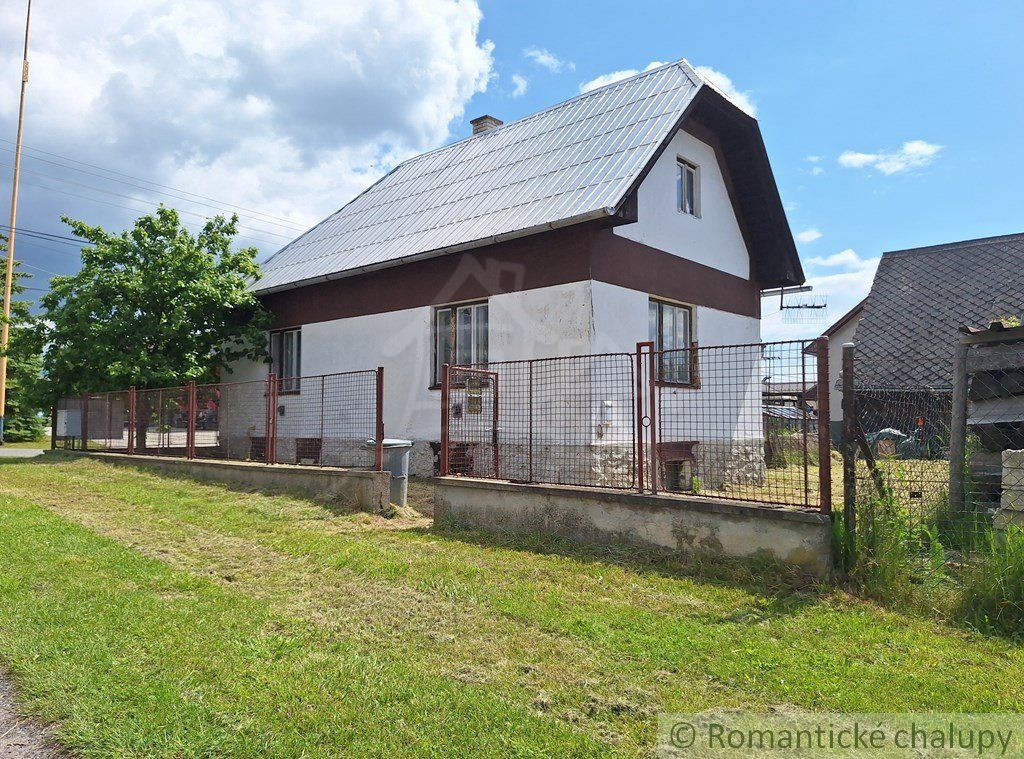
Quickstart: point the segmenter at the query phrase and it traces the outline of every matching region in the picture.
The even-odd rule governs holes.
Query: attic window
[[[677,207],[680,212],[699,218],[700,214],[700,184],[699,167],[695,164],[682,158],[677,158],[677,165],[678,169],[677,176]]]

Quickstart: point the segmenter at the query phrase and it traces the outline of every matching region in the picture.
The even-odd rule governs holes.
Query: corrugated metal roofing
[[[679,61],[592,91],[522,119],[407,160],[331,216],[282,249],[263,265],[264,276],[254,287],[259,293],[282,289],[351,270],[376,268],[405,258],[465,248],[552,226],[560,226],[612,213],[704,82],[685,61]]]

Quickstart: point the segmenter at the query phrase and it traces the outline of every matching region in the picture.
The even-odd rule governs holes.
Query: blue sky
[[[211,208],[242,209],[247,241],[268,252],[345,202],[399,159],[468,134],[470,118],[487,112],[508,121],[572,96],[594,78],[683,57],[724,74],[755,109],[807,273],[835,319],[867,291],[877,257],[885,250],[1024,231],[1018,178],[1024,175],[1021,141],[1024,3],[839,2],[499,2],[492,0],[353,0],[337,8],[310,0],[268,2],[257,9],[245,2],[112,0],[102,20],[70,0],[55,0],[36,9],[26,144],[58,155],[27,151],[21,226],[63,234],[59,212],[120,228],[157,201],[179,204],[196,224]],[[21,11],[7,4],[0,17],[0,139],[13,140]],[[76,264],[75,249],[62,243],[26,239],[19,252],[44,284],[49,272],[69,272]],[[786,325],[766,302],[765,337],[811,335],[824,325]],[[0,149],[0,184],[8,187],[10,153]]]
[[[524,96],[510,100],[501,87],[476,96],[467,112],[516,118],[573,93],[581,83],[611,70],[636,68],[681,57],[724,73],[752,99],[794,234],[817,229],[821,238],[799,245],[806,272],[813,280],[825,277],[830,319],[838,318],[869,287],[873,259],[888,250],[1024,231],[1024,147],[1024,100],[1021,80],[1024,75],[1024,3],[856,2],[635,3],[627,5],[565,2],[515,4],[486,2],[482,31],[495,42],[496,67],[502,82],[516,72],[529,80]],[[943,147],[929,164],[886,174],[874,166],[844,167],[837,160],[846,151],[889,154],[915,139]],[[782,326],[775,300],[765,303],[765,335],[815,332],[816,326]],[[523,58],[522,47],[545,48],[567,64],[558,73]],[[850,249],[857,254],[840,256],[836,266],[813,263]]]

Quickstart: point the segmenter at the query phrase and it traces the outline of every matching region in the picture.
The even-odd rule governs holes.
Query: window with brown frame
[[[696,356],[693,347],[693,311],[692,307],[651,298],[649,302],[649,338],[659,355],[657,380],[661,382],[689,386],[696,385]]]
[[[434,387],[440,385],[443,365],[447,363],[454,365],[469,365],[486,364],[488,360],[488,302],[479,302],[438,307],[434,309],[433,328],[433,368],[432,375]]]
[[[301,362],[301,329],[274,331],[270,335],[271,370],[276,374],[278,381],[278,392],[286,394],[297,394],[300,390]]]

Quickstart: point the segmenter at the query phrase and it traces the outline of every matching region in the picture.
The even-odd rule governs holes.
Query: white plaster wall
[[[430,389],[432,365],[432,306],[307,324],[302,327],[301,374],[310,376],[385,367],[385,427],[387,436],[423,440],[438,440],[440,433],[440,390]],[[489,354],[492,362],[588,353],[590,349],[591,308],[589,281],[489,297]],[[288,427],[300,428],[302,419],[318,409],[309,410],[309,392],[295,396],[283,395],[279,399],[286,412],[279,422],[279,436],[288,434]],[[254,362],[238,362],[227,381],[241,381],[267,378],[267,365]]]
[[[651,294],[601,282],[593,281],[591,285],[593,312],[594,337],[592,343],[594,352],[634,351],[637,342],[649,340],[649,325],[648,306]],[[743,344],[760,341],[760,320],[698,305],[694,309],[695,337],[700,346]]]
[[[489,356],[491,361],[502,361],[587,354],[591,352],[592,315],[591,282],[585,281],[493,296],[489,298]]]
[[[744,278],[750,277],[750,258],[713,148],[680,129],[640,186],[638,194],[638,222],[616,227],[614,233],[633,240]],[[680,212],[677,207],[677,160],[680,156],[700,167],[700,218]]]

